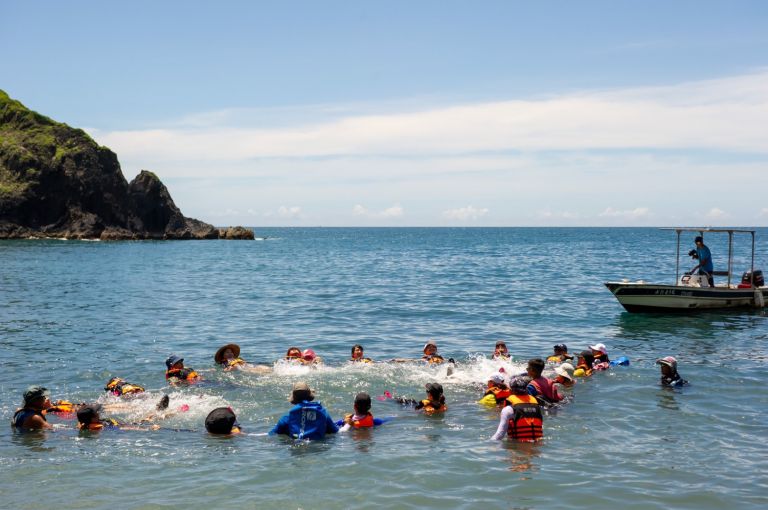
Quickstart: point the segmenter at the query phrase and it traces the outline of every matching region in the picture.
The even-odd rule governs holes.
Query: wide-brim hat
[[[217,364],[222,364],[224,352],[228,349],[230,349],[233,351],[235,358],[239,357],[240,351],[241,350],[239,345],[232,343],[220,347],[215,354],[214,359]]]
[[[566,370],[562,365],[555,368],[555,371],[558,375],[563,377],[569,380],[569,381],[573,381],[573,376],[568,372],[570,371]],[[571,365],[571,369],[573,370],[573,368]]]
[[[208,432],[214,434],[230,434],[236,423],[236,416],[230,407],[221,407],[213,410],[208,414],[205,420],[205,427]]]
[[[313,400],[315,396],[314,393],[306,382],[297,382],[293,384],[293,388],[288,400],[293,403],[297,403],[306,400],[310,401]]]

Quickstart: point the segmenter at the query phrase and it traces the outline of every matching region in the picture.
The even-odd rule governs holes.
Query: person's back
[[[535,442],[543,439],[543,416],[540,405],[535,397],[526,393],[530,381],[529,377],[517,377],[510,382],[511,395],[507,399],[508,404],[501,412],[499,425],[495,433],[492,437],[493,440],[500,440],[506,437],[511,441],[526,442]]]
[[[288,415],[279,421],[274,430],[278,434],[286,434],[297,439],[309,439],[314,440],[323,439],[326,433],[337,433],[338,429],[320,402],[316,402],[304,401],[294,406],[289,412]]]
[[[532,379],[528,387],[528,392],[533,396],[542,398],[551,403],[559,402],[563,399],[558,393],[556,388],[550,380],[542,375],[545,364],[545,362],[539,358],[529,360],[527,371],[528,375]]]
[[[269,434],[277,434],[288,435],[296,439],[308,439],[315,440],[324,438],[326,433],[337,433],[339,429],[328,413],[319,402],[314,402],[314,394],[305,382],[298,382],[293,385],[290,401],[294,406],[286,415],[282,417]]]

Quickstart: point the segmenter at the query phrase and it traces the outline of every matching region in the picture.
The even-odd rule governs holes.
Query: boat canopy
[[[677,234],[676,274],[676,278],[675,285],[678,285],[679,280],[680,236],[682,232],[698,232],[703,236],[705,232],[722,233],[727,233],[729,238],[728,268],[727,272],[728,280],[728,286],[730,287],[731,282],[733,259],[733,233],[740,233],[751,234],[752,242],[751,266],[750,271],[754,274],[755,238],[755,230],[751,229],[720,228],[700,227],[664,227],[660,230],[674,230]]]

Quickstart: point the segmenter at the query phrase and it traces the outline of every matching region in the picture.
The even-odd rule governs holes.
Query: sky
[[[128,181],[146,168],[159,176],[184,214],[217,225],[286,226],[768,226],[768,1],[601,1],[499,2],[411,1],[364,2],[312,1],[136,1],[127,2],[3,0],[0,12],[0,88],[29,108],[88,132],[98,143],[115,151]]]

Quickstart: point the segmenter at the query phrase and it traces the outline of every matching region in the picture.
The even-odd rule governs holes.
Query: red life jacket
[[[534,442],[543,438],[543,419],[540,406],[535,397],[528,395],[522,395],[512,394],[507,399],[513,407],[513,416],[509,419],[507,432],[510,440],[525,442]]]

